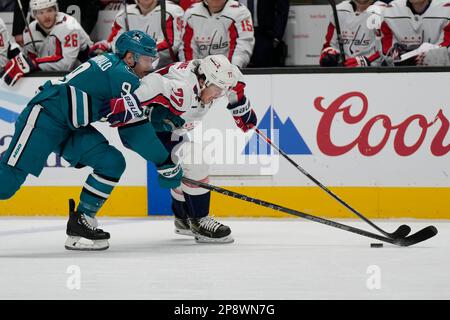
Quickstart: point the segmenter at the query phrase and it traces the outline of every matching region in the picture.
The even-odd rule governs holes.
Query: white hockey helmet
[[[224,55],[211,55],[201,59],[201,61],[198,69],[198,73],[205,76],[205,87],[213,84],[224,90],[227,90],[231,88],[236,86],[237,80],[233,65],[230,62]]]
[[[57,11],[59,10],[57,0],[31,0],[30,3],[30,7],[31,13],[34,19],[35,15],[34,12],[38,10],[46,9],[47,8],[53,7],[55,6]]]

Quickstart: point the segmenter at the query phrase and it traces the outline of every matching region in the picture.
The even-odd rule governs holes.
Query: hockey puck
[[[371,243],[371,248],[379,248],[383,247],[383,244],[381,243]]]

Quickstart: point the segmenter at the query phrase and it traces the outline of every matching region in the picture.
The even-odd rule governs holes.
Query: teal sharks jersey
[[[139,77],[123,61],[114,54],[108,53],[91,59],[84,63],[68,74],[62,80],[54,81],[48,81],[41,87],[41,92],[34,97],[29,104],[40,104],[51,114],[57,119],[67,124],[72,129],[77,129],[83,127],[100,120],[107,115],[110,111],[109,103],[112,98],[118,98],[126,94],[134,91],[139,85]]]

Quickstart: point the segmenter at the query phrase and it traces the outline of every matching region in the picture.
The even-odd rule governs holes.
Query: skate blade
[[[193,232],[191,230],[181,229],[175,228],[174,232],[179,235],[190,236],[194,236]]]
[[[105,250],[109,248],[109,244],[108,240],[89,240],[79,237],[77,237],[69,236],[66,241],[65,245],[65,249],[69,250],[80,251],[100,251]],[[92,242],[90,243],[82,242],[81,240],[84,240]]]
[[[234,238],[230,235],[222,238],[211,238],[198,235],[195,235],[195,239],[196,243],[205,244],[227,244],[232,243],[234,242]]]

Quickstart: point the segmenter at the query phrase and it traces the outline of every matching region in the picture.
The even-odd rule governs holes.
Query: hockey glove
[[[26,57],[23,53],[19,53],[6,64],[2,75],[2,79],[6,84],[10,86],[14,86],[19,79],[24,75],[30,73],[34,71],[38,68],[36,62],[28,57]]]
[[[448,66],[450,65],[450,61],[449,50],[447,47],[441,47],[434,49],[430,50],[427,52],[420,55],[416,58],[417,64],[417,65],[436,66]]]
[[[171,188],[170,189],[179,187],[181,183],[181,180],[183,176],[183,171],[179,163],[175,164],[172,160],[170,154],[165,162],[157,167],[158,177],[158,182],[161,188],[167,188]]]
[[[107,116],[107,120],[111,125],[111,127],[118,127],[123,125],[132,120],[137,118],[141,118],[144,114],[143,110],[140,105],[138,98],[133,94],[128,94],[120,98],[110,100],[110,108],[111,112]]]
[[[97,42],[89,48],[89,53],[87,54],[91,57],[92,57],[111,51],[111,43],[105,40]]]
[[[154,128],[156,132],[170,132],[180,128],[185,124],[185,120],[178,116],[172,113],[167,107],[157,104],[151,104],[149,110],[148,117]]]
[[[326,67],[334,67],[338,65],[339,59],[339,51],[331,47],[328,47],[323,50],[321,54],[320,59],[319,61],[321,66]]]
[[[361,56],[357,56],[359,57],[354,57],[346,59],[343,66],[352,68],[355,67],[365,67],[370,66],[370,62],[367,57]]]
[[[256,114],[252,108],[251,109],[250,103],[246,97],[244,96],[238,103],[234,104],[230,104],[226,107],[232,114],[236,124],[244,133],[251,129],[257,125],[257,118]]]
[[[388,51],[384,58],[387,65],[391,65],[392,66],[399,62],[401,60],[401,56],[409,51],[406,45],[399,43],[395,43]]]

